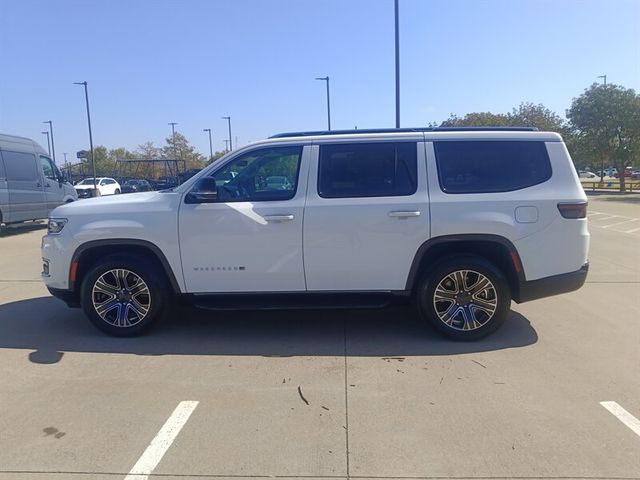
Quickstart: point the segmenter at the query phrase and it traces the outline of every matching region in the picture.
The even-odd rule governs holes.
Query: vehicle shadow
[[[93,327],[80,309],[69,309],[60,301],[50,297],[41,297],[0,305],[0,348],[23,349],[32,350],[28,357],[32,362],[47,364],[60,362],[65,352],[87,352],[147,355],[254,355],[283,357],[294,356],[342,356],[346,353],[350,356],[429,356],[462,354],[528,346],[535,343],[538,338],[528,319],[513,310],[504,326],[487,338],[473,342],[456,342],[445,339],[419,320],[414,310],[407,306],[396,306],[374,310],[355,309],[331,310],[259,311],[213,312],[177,307],[169,318],[144,335],[132,338],[116,338],[105,335]]]
[[[39,230],[47,229],[47,222],[40,222],[36,221],[36,222],[13,225],[6,226],[0,227],[0,238],[13,236],[28,233]]]

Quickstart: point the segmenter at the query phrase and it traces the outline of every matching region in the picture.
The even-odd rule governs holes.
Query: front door
[[[258,148],[237,156],[226,162],[209,175],[200,179],[184,198],[180,208],[179,219],[180,250],[187,292],[195,293],[305,291],[302,248],[302,230],[310,148],[297,145]]]
[[[44,183],[43,183],[47,207],[47,212],[50,213],[53,209],[62,204],[65,192],[63,185],[60,181],[60,174],[50,158],[40,154],[40,161],[41,167],[44,177]]]

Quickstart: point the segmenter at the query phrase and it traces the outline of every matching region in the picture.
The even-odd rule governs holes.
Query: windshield
[[[78,183],[78,185],[93,185],[94,183],[94,179],[92,178],[87,178]],[[99,179],[96,179],[96,183],[99,183]]]

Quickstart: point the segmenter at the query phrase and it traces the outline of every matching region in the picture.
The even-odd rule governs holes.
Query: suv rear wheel
[[[444,260],[425,276],[418,289],[417,295],[418,307],[422,317],[426,318],[438,331],[455,340],[475,340],[492,333],[505,321],[509,311],[511,299],[508,283],[500,271],[493,264],[478,256],[465,255]]]
[[[162,272],[146,259],[130,255],[112,255],[96,263],[87,273],[82,284],[81,293],[81,303],[84,311],[92,323],[102,331],[115,336],[131,336],[140,333],[161,317],[165,310],[165,304],[169,294]]]

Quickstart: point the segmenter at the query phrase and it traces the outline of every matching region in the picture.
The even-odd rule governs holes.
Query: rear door
[[[35,219],[46,218],[48,213],[43,184],[43,178],[35,155],[31,153],[3,150],[1,153],[5,168],[9,193],[9,201],[11,205],[11,221],[16,222]]]
[[[429,238],[430,230],[424,143],[416,140],[388,141],[326,143],[314,147],[315,151],[311,165],[304,226],[304,262],[308,291],[324,291],[404,290],[412,261],[419,246]]]

